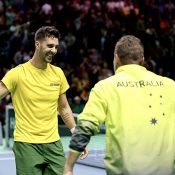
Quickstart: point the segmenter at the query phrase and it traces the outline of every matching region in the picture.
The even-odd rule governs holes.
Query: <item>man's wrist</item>
[[[73,134],[75,130],[75,127],[74,127],[70,129],[71,133]]]

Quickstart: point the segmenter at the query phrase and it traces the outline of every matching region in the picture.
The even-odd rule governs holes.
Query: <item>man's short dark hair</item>
[[[45,39],[47,37],[54,37],[60,39],[60,32],[58,31],[59,30],[54,27],[56,26],[43,26],[37,30],[35,34],[35,41]]]
[[[116,44],[114,54],[117,54],[123,64],[124,64],[129,61],[136,61],[136,62],[142,59],[143,59],[144,55],[144,48],[142,44],[140,39],[132,35],[126,35],[122,37],[121,37],[117,43]]]

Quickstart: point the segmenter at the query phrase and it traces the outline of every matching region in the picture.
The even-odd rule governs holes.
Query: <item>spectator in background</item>
[[[74,165],[81,152],[82,152],[89,142],[91,136],[96,134],[100,131],[100,127],[105,121],[106,129],[106,147],[105,166],[108,175],[119,175],[123,174],[132,175],[166,175],[172,175],[175,171],[174,165],[175,157],[175,102],[175,82],[168,78],[161,76],[149,71],[143,66],[144,60],[144,49],[141,40],[132,35],[125,35],[117,41],[114,52],[114,60],[113,60],[115,75],[98,82],[92,89],[87,103],[82,113],[78,117],[78,122],[72,137],[70,144],[70,149],[65,166],[64,175],[72,175]]]
[[[19,51],[16,52],[13,59],[16,66],[17,65],[18,65],[22,63],[26,62],[30,60],[33,54],[33,52],[32,51],[28,53],[25,51],[23,47],[21,47]]]
[[[40,13],[45,15],[49,15],[53,14],[53,11],[52,6],[49,2],[48,0],[45,0],[45,3],[42,5]]]
[[[75,96],[73,99],[73,101],[71,105],[70,105],[73,112],[73,113],[77,113],[78,114],[82,112],[84,107],[84,104],[81,99],[80,96]]]
[[[7,7],[6,13],[5,14],[6,18],[6,22],[7,26],[11,26],[12,25],[14,20],[15,20],[16,14],[12,5],[9,4]]]

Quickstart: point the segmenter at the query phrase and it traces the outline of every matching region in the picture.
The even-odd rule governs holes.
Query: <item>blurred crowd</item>
[[[116,41],[124,34],[131,34],[135,35],[141,39],[145,48],[145,66],[158,74],[175,79],[175,0],[85,0],[0,0],[0,77],[1,79],[8,70],[17,65],[27,61],[32,57],[34,50],[34,32],[43,25],[54,25],[60,30],[61,36],[60,45],[56,56],[53,63],[54,64],[61,67],[64,71],[71,87],[67,94],[70,103],[72,108],[73,112],[77,113],[81,112],[88,98],[89,92],[97,81],[107,78],[113,74],[113,52]],[[4,110],[4,105],[11,102],[9,97],[2,100],[0,104],[0,115],[2,115]]]

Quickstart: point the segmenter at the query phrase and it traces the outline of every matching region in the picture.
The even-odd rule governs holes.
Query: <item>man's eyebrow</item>
[[[59,45],[60,44],[54,45],[56,44],[47,44],[47,46],[53,46],[58,47]]]

